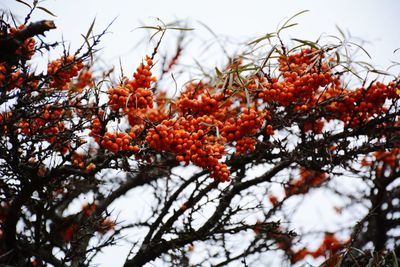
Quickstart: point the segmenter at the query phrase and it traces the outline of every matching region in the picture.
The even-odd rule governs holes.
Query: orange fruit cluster
[[[400,148],[394,148],[389,151],[378,151],[373,153],[373,154],[375,157],[377,162],[381,162],[391,167],[392,169],[396,167],[400,167]]]
[[[52,79],[49,85],[51,87],[65,90],[69,88],[66,85],[71,81],[71,78],[77,76],[79,72],[84,66],[81,59],[78,59],[73,56],[69,55],[70,56],[64,56],[61,58],[51,62],[48,64],[47,73]]]
[[[321,133],[325,124],[325,122],[323,120],[319,119],[318,120],[312,121],[313,122],[308,121],[303,124],[303,131],[306,132],[311,131],[318,134],[319,133]]]
[[[296,180],[291,180],[287,186],[285,186],[285,192],[286,196],[290,196],[296,194],[304,194],[308,192],[310,188],[319,186],[324,182],[325,182],[328,177],[326,173],[321,171],[309,170],[302,167],[299,172],[300,172],[300,178]]]
[[[3,125],[7,123],[9,118],[12,118],[12,112],[1,112],[0,115],[0,133],[6,133],[7,131],[7,125]]]
[[[274,206],[276,206],[279,202],[278,197],[272,194],[269,194],[268,197],[270,203]]]
[[[267,135],[274,135],[274,131],[275,133],[273,126],[269,124],[268,124],[265,129],[266,136]]]
[[[19,128],[21,133],[25,135],[29,135],[37,132],[37,130],[43,127],[46,123],[46,121],[41,118],[35,118],[37,119],[33,119],[31,123],[27,120],[21,120],[18,125]]]
[[[237,154],[244,154],[248,151],[254,151],[256,142],[256,139],[252,136],[255,136],[260,130],[262,126],[266,116],[262,113],[258,112],[253,108],[246,108],[238,117],[237,119],[233,118],[228,118],[224,123],[224,125],[221,130],[221,135],[226,138],[227,142],[232,142],[236,141],[236,146],[235,144]]]
[[[84,161],[85,161],[86,156],[84,154],[80,153],[74,152],[71,157],[71,161],[72,165],[76,167],[83,168],[85,165]]]
[[[236,142],[235,149],[236,147],[236,153],[239,155],[247,153],[249,151],[251,152],[255,150],[255,145],[257,141],[253,138],[249,137],[242,137],[244,138],[240,139],[237,141]]]
[[[103,137],[101,142],[101,146],[105,148],[114,153],[118,153],[120,151],[128,151],[137,152],[141,149],[137,146],[131,144],[132,139],[131,135],[128,134],[123,132],[116,132],[112,133],[110,132],[106,132]]]
[[[137,109],[131,108],[126,111],[127,115],[128,121],[134,132],[138,132],[142,131],[145,127],[146,123],[157,124],[161,123],[164,120],[170,118],[169,113],[173,108],[172,103],[168,106],[167,103],[166,92],[158,92],[154,97],[155,106],[152,108],[141,109]]]
[[[63,240],[66,241],[70,241],[72,240],[75,233],[78,229],[79,227],[77,223],[73,223],[66,227],[63,233]]]
[[[22,55],[25,60],[29,60],[33,56],[35,52],[35,48],[36,42],[34,38],[32,37],[25,39],[15,52],[16,55]],[[26,25],[21,25],[17,28],[12,27],[9,29],[10,35],[10,37],[14,36],[16,32],[20,31],[26,28]]]
[[[386,111],[384,104],[386,100],[398,97],[394,83],[390,83],[387,85],[377,82],[366,88],[360,88],[353,91],[347,89],[335,88],[331,88],[329,89],[321,95],[321,101],[335,97],[340,97],[336,100],[326,105],[326,109],[331,112],[333,118],[337,117],[347,125],[350,124],[351,127],[355,127],[367,120],[376,114],[380,114]],[[337,116],[333,115],[337,114]]]
[[[90,217],[96,210],[97,206],[95,202],[91,202],[93,203],[85,203],[82,207],[82,212],[85,217]]]
[[[149,89],[151,87],[151,83],[157,81],[156,77],[152,76],[151,67],[152,69],[153,63],[152,59],[148,56],[145,57],[146,64],[141,63],[137,69],[133,76],[134,78],[133,80],[127,81],[126,80],[126,85],[132,89],[133,91],[137,89],[138,88],[145,88]]]
[[[149,90],[152,82],[156,81],[156,78],[152,76],[151,68],[153,63],[150,57],[146,56],[146,65],[141,63],[134,74],[134,80],[129,80],[125,78],[122,84],[114,88],[110,88],[108,92],[109,98],[109,105],[112,109],[117,110],[121,108],[125,111],[129,111],[129,108],[135,108],[133,109],[144,108],[153,108],[153,94],[151,90]]]
[[[21,71],[16,69],[13,67],[6,66],[5,63],[0,63],[0,87],[5,87],[3,88],[7,91],[13,90],[11,89],[17,88],[21,86],[24,79],[21,74]]]
[[[204,94],[199,97],[199,99],[194,98],[196,99],[185,97],[181,97],[177,102],[177,106],[182,113],[185,114],[194,114],[198,116],[206,115],[207,114],[211,114],[215,112],[219,109],[219,102],[225,97],[221,94],[217,94],[212,96]]]
[[[82,90],[86,87],[91,87],[94,85],[91,71],[86,70],[84,71],[83,71],[79,74],[77,84],[76,82],[75,87],[78,92],[82,92]]]
[[[64,121],[63,123],[62,121],[56,124],[57,125],[47,127],[43,130],[43,134],[47,136],[46,140],[51,143],[55,143],[58,141],[59,141],[58,135],[59,133],[64,131],[65,129]]]
[[[258,97],[262,99],[267,103],[276,102],[283,106],[295,105],[295,110],[301,110],[308,109],[313,103],[313,101],[310,102],[321,87],[325,86],[333,81],[332,75],[329,71],[329,65],[326,63],[315,64],[319,59],[324,57],[320,53],[314,49],[304,49],[300,52],[287,56],[282,55],[279,59],[279,68],[284,79],[280,81],[276,78],[273,78],[269,81],[264,81],[259,87]]]
[[[102,124],[98,116],[92,120],[91,128],[91,132],[90,130],[89,136],[90,136],[94,139],[96,143],[98,143],[100,142],[101,134],[102,128],[103,130]]]
[[[96,231],[100,234],[103,235],[109,231],[114,230],[116,225],[114,221],[109,218],[105,218],[100,222],[100,226],[98,227]]]
[[[110,88],[108,92],[109,96],[109,101],[108,103],[111,108],[115,110],[124,109],[122,110],[127,110],[130,108],[138,109],[136,108],[151,108],[153,105],[153,95],[151,91],[147,89],[143,88],[137,88],[134,92],[127,86],[118,86],[114,88]]]
[[[349,242],[350,240],[343,241],[339,241],[335,236],[334,234],[330,233],[326,233],[324,237],[324,239],[321,244],[315,251],[311,251],[306,248],[304,248],[300,250],[295,253],[292,253],[291,259],[291,263],[293,264],[299,261],[304,259],[307,255],[311,255],[313,258],[317,258],[321,256],[324,256],[325,258],[329,258],[333,256],[339,251],[345,247]],[[332,263],[327,265],[328,266],[335,266],[337,265],[332,262],[328,261],[328,262]]]
[[[232,103],[232,91],[226,91],[220,90],[223,88],[216,88],[211,85],[207,83],[201,82],[195,83],[193,82],[186,85],[184,90],[179,97],[176,102],[176,110],[179,114],[184,116],[189,115],[196,116],[211,115],[220,120],[224,120],[231,115],[237,113],[230,110]]]
[[[227,119],[224,126],[221,130],[221,135],[225,137],[229,143],[230,142],[241,139],[245,136],[250,136],[254,135],[258,133],[264,121],[265,116],[261,113],[257,112],[254,108],[243,109],[243,112],[239,115],[237,119],[233,118]]]
[[[147,134],[146,139],[151,148],[161,151],[167,151],[175,154],[178,161],[184,161],[188,164],[190,161],[197,166],[207,169],[211,172],[211,176],[221,181],[227,181],[229,178],[229,171],[226,164],[219,162],[225,152],[223,144],[223,139],[218,139],[218,137],[211,133],[218,125],[213,126],[217,121],[208,115],[196,118],[194,117],[165,120],[154,128],[150,129]]]

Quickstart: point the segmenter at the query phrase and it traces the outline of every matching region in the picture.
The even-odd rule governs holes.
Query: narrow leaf
[[[250,42],[246,45],[251,45],[256,44],[266,39],[271,40],[269,39],[275,36],[275,34],[273,33],[267,33],[267,34]]]
[[[382,70],[373,69],[369,71],[371,72],[383,75],[389,76],[393,75],[387,72]]]
[[[167,29],[175,30],[186,31],[190,31],[194,30],[194,28],[190,28],[176,27],[168,27]]]
[[[371,59],[371,57],[369,53],[361,46],[358,44],[352,42],[348,42],[348,43],[356,46],[366,53],[369,58]]]
[[[29,7],[30,8],[32,8],[29,4],[21,0],[16,0],[16,1]]]
[[[340,55],[336,50],[335,52],[336,58],[336,62],[339,63],[340,63]]]
[[[304,13],[309,12],[309,10],[304,10],[302,11],[301,11],[297,13],[288,19],[277,32],[279,33],[281,30],[285,29],[289,22],[296,17]]]
[[[398,267],[399,266],[398,263],[397,257],[395,252],[393,251],[392,250],[393,264],[392,266],[394,267]]]
[[[341,35],[343,38],[344,39],[346,39],[346,36],[342,29],[337,25],[335,25],[337,30],[338,30]]]
[[[280,30],[286,29],[294,26],[298,25],[298,23],[294,23],[287,25],[281,28]]]
[[[94,18],[90,26],[86,35],[85,34],[87,40],[88,37],[89,38],[90,35],[93,29],[96,19],[97,18]]]
[[[298,39],[296,38],[292,38],[293,41],[296,41],[302,43],[302,44],[310,46],[314,48],[319,49],[319,47],[317,46],[318,45],[310,41]]]
[[[221,77],[222,76],[222,72],[216,67],[215,66],[215,70],[216,72],[218,77]]]
[[[54,17],[58,17],[56,15],[47,9],[43,7],[39,6],[37,8],[45,12]]]

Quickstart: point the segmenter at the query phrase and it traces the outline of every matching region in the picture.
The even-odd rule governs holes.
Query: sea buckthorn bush
[[[103,34],[95,34],[92,25],[83,46],[75,52],[65,50],[42,71],[31,68],[32,59],[54,46],[38,37],[57,27],[49,20],[30,22],[28,15],[25,23],[14,27],[3,18],[0,25],[0,263],[7,266],[92,266],[99,254],[125,237],[133,245],[122,266],[142,266],[148,264],[224,266],[252,261],[256,266],[265,257],[279,256],[279,264],[301,264],[308,260],[328,266],[365,266],[369,263],[396,262],[400,246],[397,232],[399,207],[400,127],[400,83],[398,74],[391,75],[354,61],[345,40],[309,42],[296,39],[286,45],[279,31],[250,42],[238,53],[206,75],[186,82],[179,87],[164,78],[174,71],[191,72],[180,63],[185,35],[179,35],[176,51],[163,52],[162,41],[166,34],[175,31],[186,32],[187,28],[165,24],[143,28],[155,30],[153,37],[159,39],[151,53],[145,54],[133,73],[120,77],[111,71],[98,71],[93,53]],[[318,230],[300,224],[296,220],[303,211],[302,200],[312,199],[322,194],[324,210],[334,213],[335,218],[350,217],[346,224],[330,229],[321,221],[311,222]],[[129,213],[142,214],[134,221],[119,219],[116,202],[131,193],[145,202],[131,200]],[[302,218],[311,218],[315,206],[311,206]],[[354,71],[347,65],[357,63]],[[364,209],[356,214],[351,209]],[[38,8],[36,1],[30,11]]]

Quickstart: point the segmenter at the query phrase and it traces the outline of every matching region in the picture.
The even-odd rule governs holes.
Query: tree
[[[96,255],[106,247],[118,244],[129,229],[140,232],[123,266],[141,266],[156,260],[172,265],[189,266],[194,260],[199,265],[224,266],[233,263],[252,265],[271,253],[277,253],[293,264],[306,258],[327,259],[326,266],[333,266],[338,263],[348,266],[374,262],[382,265],[397,261],[400,250],[397,233],[399,207],[400,139],[399,78],[365,65],[363,78],[348,53],[351,43],[340,40],[335,43],[323,44],[296,39],[298,45],[290,48],[280,39],[281,30],[291,25],[288,20],[280,30],[248,43],[245,53],[232,58],[224,69],[216,69],[199,81],[189,81],[178,95],[172,97],[160,88],[160,80],[175,67],[183,48],[179,44],[176,54],[162,64],[157,58],[162,37],[171,27],[164,25],[152,28],[162,35],[150,56],[145,56],[133,75],[114,80],[109,72],[92,75],[93,55],[103,33],[98,35],[89,30],[83,46],[74,54],[65,49],[61,58],[48,63],[47,70],[39,72],[32,68],[31,57],[60,44],[49,44],[39,36],[56,27],[52,21],[40,21],[29,24],[29,14],[22,26],[10,25],[4,13],[0,27],[0,195],[1,201],[0,224],[0,262],[6,266],[89,266]],[[307,237],[297,234],[290,224],[291,216],[284,210],[288,202],[303,198],[317,190],[329,191],[341,197],[348,208],[354,205],[362,205],[368,209],[363,218],[345,229],[346,239],[328,231],[319,235],[321,242],[315,249],[302,242]],[[109,208],[115,201],[134,189],[147,194],[152,201],[147,209],[148,216],[132,221],[118,221],[117,212]],[[364,185],[363,195],[342,191],[335,181],[357,179]],[[92,200],[87,200],[77,212],[70,212],[73,204],[90,195]],[[200,246],[203,252],[194,259],[190,252]],[[161,74],[154,76],[158,63]],[[258,175],[251,174],[257,168]]]

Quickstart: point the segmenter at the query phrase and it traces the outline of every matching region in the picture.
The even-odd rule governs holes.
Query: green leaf
[[[336,58],[336,62],[339,63],[340,63],[340,53],[339,55],[338,51],[335,51]]]
[[[348,67],[343,65],[341,65],[345,70],[351,73],[358,78],[358,79],[363,80],[363,78],[355,72],[355,71]]]
[[[91,35],[96,19],[96,18],[94,18],[88,30],[88,31],[85,36],[87,40],[88,37],[89,39],[90,33]]]
[[[319,48],[316,43],[310,41],[298,39],[296,38],[292,38],[293,41],[296,41],[303,44],[303,45],[307,45],[316,49],[320,49]]]
[[[141,26],[135,29],[151,29],[160,31],[163,29],[159,26],[155,27],[157,26]]]
[[[393,266],[394,267],[398,267],[399,266],[398,263],[397,257],[394,251],[390,252],[392,253],[393,263],[392,267]]]
[[[190,31],[194,30],[194,28],[190,28],[178,27],[167,27],[167,29],[173,30],[186,31]]]
[[[54,17],[58,17],[56,15],[47,9],[43,7],[39,6],[35,7],[45,12]]]
[[[344,39],[346,39],[346,36],[342,29],[337,25],[335,25],[337,30],[338,30],[340,34],[343,38]]]
[[[271,50],[270,50],[265,58],[262,63],[259,69],[260,70],[265,67],[266,64],[271,57],[273,53],[276,49],[277,45],[274,45]]]
[[[373,69],[371,70],[370,71],[370,72],[375,73],[382,75],[390,76],[393,75],[387,72],[382,70]]]
[[[266,39],[271,40],[269,39],[275,36],[275,33],[267,33],[267,34],[250,42],[246,45],[250,45],[257,44],[262,41]]]
[[[29,7],[30,8],[32,8],[29,4],[21,0],[16,0],[16,1]]]
[[[215,66],[215,70],[216,72],[218,77],[221,77],[223,75],[221,71],[216,67]]]
[[[295,26],[299,24],[297,23],[294,23],[287,25],[281,28],[280,30],[282,30]]]
[[[369,53],[361,46],[360,45],[353,42],[348,42],[348,43],[356,46],[366,53],[367,56],[371,59],[372,59]]]
[[[309,10],[304,10],[302,11],[301,11],[297,13],[288,19],[277,32],[279,34],[280,31],[284,29],[289,27],[294,26],[293,24],[289,25],[289,22],[296,17],[304,13],[309,12]]]

